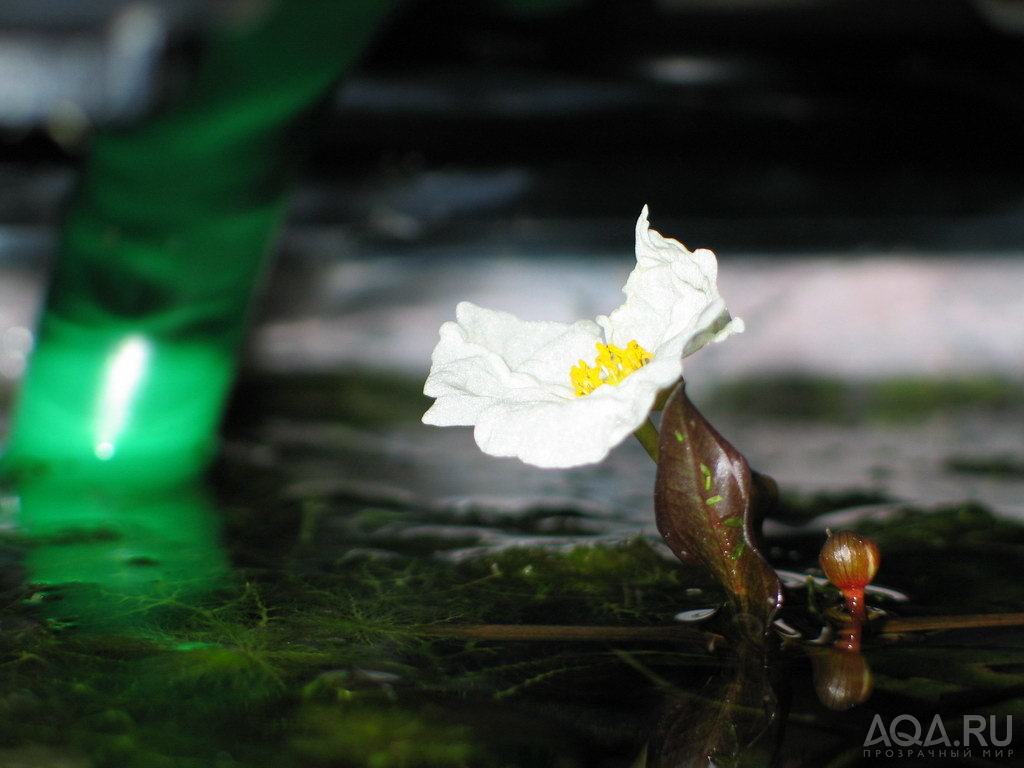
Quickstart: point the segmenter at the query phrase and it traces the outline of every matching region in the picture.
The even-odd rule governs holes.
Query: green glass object
[[[248,12],[223,21],[212,30],[199,74],[186,95],[162,113],[130,128],[101,132],[93,138],[85,173],[65,224],[56,271],[38,333],[37,344],[15,408],[3,469],[14,475],[129,479],[140,484],[173,483],[202,471],[211,456],[223,404],[233,376],[248,305],[283,210],[289,168],[298,157],[296,130],[358,53],[390,4],[381,0],[284,0],[250,4]]]

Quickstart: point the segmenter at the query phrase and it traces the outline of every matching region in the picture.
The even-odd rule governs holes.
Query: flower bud
[[[834,534],[828,530],[828,538],[819,555],[819,562],[826,576],[842,593],[851,621],[837,641],[836,646],[848,651],[859,651],[861,644],[861,628],[866,620],[866,611],[864,602],[865,588],[873,579],[877,572],[880,560],[879,548],[873,540],[850,531],[841,531]]]
[[[877,544],[869,538],[850,531],[842,531],[835,533],[829,532],[828,538],[819,555],[819,563],[829,581],[845,593],[852,590],[861,590],[873,580],[879,567],[880,553]]]

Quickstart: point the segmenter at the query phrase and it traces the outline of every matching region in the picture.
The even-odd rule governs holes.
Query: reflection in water
[[[781,745],[784,720],[781,716],[770,670],[764,663],[764,648],[754,644],[742,644],[734,663],[719,671],[697,692],[678,690],[671,699],[648,746],[646,766],[650,768],[674,768],[678,766],[769,766]]]
[[[862,653],[840,647],[822,647],[808,650],[812,665],[815,691],[822,704],[830,710],[843,711],[863,703],[870,697],[873,689],[873,675],[866,659]]]
[[[766,659],[764,648],[753,643],[739,646],[735,662],[718,670],[700,690],[674,689],[646,751],[646,768],[678,768],[682,766],[748,766],[752,768],[773,765],[782,750],[786,718],[777,694],[779,658]],[[831,711],[846,711],[868,700],[873,690],[873,675],[863,654],[835,647],[807,648],[812,665],[815,691],[821,703]]]
[[[89,629],[106,631],[145,632],[145,626],[165,608],[182,605],[216,587],[226,572],[226,561],[218,540],[218,522],[204,489],[197,485],[144,489],[106,485],[70,484],[45,478],[37,481],[23,480],[8,500],[16,529],[27,545],[25,560],[29,582],[39,586],[35,596],[48,619]]]

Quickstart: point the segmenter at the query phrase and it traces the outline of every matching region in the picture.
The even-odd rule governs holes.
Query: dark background
[[[1018,250],[1024,239],[1024,188],[1020,159],[1024,120],[1024,36],[1013,31],[1024,15],[1015,1],[957,2],[950,0],[762,1],[610,0],[500,3],[481,0],[424,0],[399,4],[362,61],[317,120],[291,220],[296,223],[344,223],[371,237],[403,243],[460,240],[498,229],[516,236],[559,226],[583,246],[631,223],[642,203],[650,203],[663,227],[724,249],[795,252],[825,249]],[[87,149],[88,139],[62,147],[41,129],[6,129],[0,162],[73,168]],[[202,54],[201,22],[184,20],[166,66],[165,91],[186,87],[189,69]],[[58,183],[9,191],[6,220],[54,218],[64,187]],[[998,22],[991,9],[1011,14]]]

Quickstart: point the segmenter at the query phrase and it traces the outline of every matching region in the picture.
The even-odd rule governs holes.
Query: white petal
[[[569,371],[579,358],[594,358],[594,344],[600,340],[600,330],[595,323],[585,321],[572,324],[521,321],[512,314],[481,308],[464,301],[457,306],[455,322],[447,322],[441,327],[440,340],[433,352],[431,370],[424,386],[424,393],[437,399],[422,419],[425,423],[441,426],[474,425],[485,410],[502,401],[525,403],[558,401],[573,397]]]
[[[676,240],[664,237],[649,227],[646,205],[636,224],[636,250],[637,266],[630,275],[623,290],[627,301],[609,316],[597,320],[613,343],[622,345],[634,339],[653,354],[691,354],[712,339],[719,340],[742,329],[742,323],[730,323],[731,318],[717,290],[717,259],[712,251],[703,248],[692,252]]]
[[[443,324],[424,392],[437,399],[422,421],[440,426],[473,425],[475,438],[482,450],[494,456],[512,456],[541,467],[568,467],[597,462],[646,420],[659,391],[673,384],[682,375],[682,358],[707,343],[743,330],[742,320],[731,318],[716,288],[717,264],[714,254],[703,248],[691,253],[680,242],[666,238],[649,228],[646,205],[635,227],[637,265],[624,286],[625,303],[608,316],[572,324],[521,321],[510,314],[489,310],[464,302],[457,307],[456,321]],[[602,385],[583,398],[574,396],[569,371],[578,361],[593,362],[598,341],[623,346],[635,340],[653,355],[649,363],[625,378],[619,385]]]
[[[556,402],[496,402],[481,415],[473,435],[483,452],[496,456],[516,457],[526,463],[546,468],[565,468],[599,462],[646,420],[659,390],[673,383],[681,371],[681,362],[667,360],[659,364],[651,363],[625,379],[621,384],[601,386],[589,395]]]

